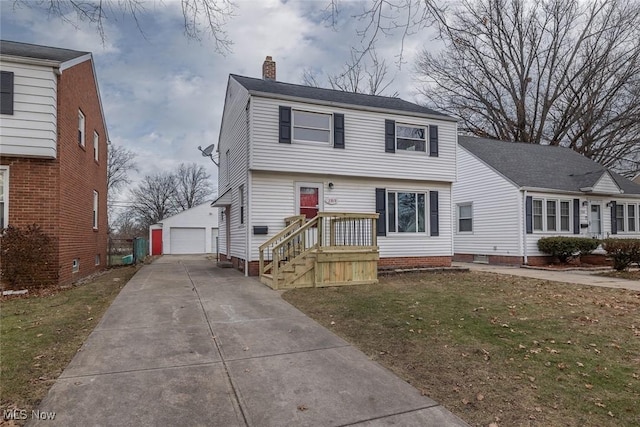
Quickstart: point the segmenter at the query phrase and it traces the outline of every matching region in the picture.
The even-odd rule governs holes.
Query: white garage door
[[[170,230],[170,254],[200,254],[206,252],[205,245],[206,240],[205,235],[205,228],[182,228],[172,227]]]

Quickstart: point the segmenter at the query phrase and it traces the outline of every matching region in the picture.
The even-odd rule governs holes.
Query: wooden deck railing
[[[378,217],[378,213],[350,213],[320,212],[316,217],[304,223],[304,216],[293,216],[285,219],[286,228],[259,247],[259,267],[260,275],[270,274],[276,281],[280,268],[298,257],[304,253],[314,249],[321,251],[323,247],[377,247],[376,221]]]

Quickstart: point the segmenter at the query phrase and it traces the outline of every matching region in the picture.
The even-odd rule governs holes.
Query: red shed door
[[[162,241],[162,229],[156,229],[152,230],[152,255],[161,255],[162,253],[163,242]]]

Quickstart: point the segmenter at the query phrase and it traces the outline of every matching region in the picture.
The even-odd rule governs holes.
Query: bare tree
[[[94,25],[102,40],[106,41],[105,24],[110,21],[117,21],[118,18],[127,16],[134,20],[140,31],[144,35],[144,29],[141,25],[139,17],[148,10],[149,6],[163,5],[164,0],[100,0],[90,1],[68,0],[14,0],[14,8],[22,6],[47,10],[50,16],[55,16],[77,27],[79,22],[84,21]],[[201,40],[203,34],[208,34],[215,43],[216,52],[223,54],[230,51],[232,43],[228,38],[225,28],[227,22],[233,15],[235,6],[232,0],[180,0],[184,21],[184,30],[187,37],[197,40]]]
[[[129,172],[137,170],[137,165],[135,161],[135,153],[123,146],[117,146],[109,142],[108,147],[107,183],[108,192],[110,198],[116,194],[113,194],[121,190],[124,185],[128,182],[128,176]]]
[[[393,81],[393,78],[388,76],[388,68],[385,60],[378,60],[375,48],[368,51],[366,60],[362,60],[353,51],[350,59],[343,67],[340,73],[332,74],[328,74],[327,79],[328,85],[333,89],[347,92],[360,93],[375,95],[383,95]],[[324,86],[318,80],[318,76],[308,69],[303,72],[303,83],[308,86],[319,87]],[[396,92],[389,96],[398,96]]]
[[[158,222],[167,217],[171,216],[179,211],[175,203],[176,181],[175,174],[168,172],[161,172],[150,175],[146,175],[140,184],[131,191],[131,205],[129,209],[132,211],[132,215],[143,228],[147,228],[151,225]]]
[[[175,173],[176,189],[175,187],[174,201],[179,210],[185,210],[203,203],[213,194],[213,187],[209,175],[204,167],[195,163],[186,164],[181,163]]]
[[[456,8],[445,9],[432,0],[426,0],[425,4],[446,48],[437,55],[424,48],[416,68],[423,80],[422,91],[435,107],[460,118],[463,128],[474,134],[500,139],[566,146],[608,167],[636,170],[640,168],[637,156],[640,150],[640,3],[635,0],[543,0],[537,1],[515,0],[482,0],[461,2]]]

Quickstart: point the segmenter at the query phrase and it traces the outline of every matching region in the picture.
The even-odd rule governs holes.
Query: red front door
[[[152,255],[161,255],[162,253],[162,248],[163,244],[162,239],[162,229],[153,229],[152,232]]]
[[[308,220],[312,219],[317,216],[319,209],[319,187],[312,187],[300,186],[299,189],[300,192],[299,197],[299,203],[300,215],[305,215],[306,219]]]

